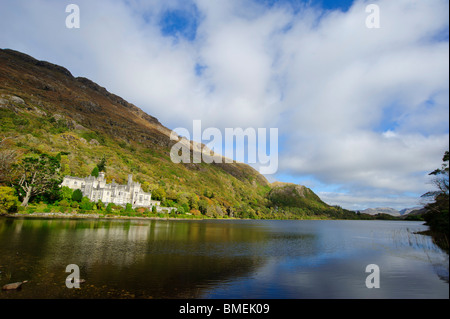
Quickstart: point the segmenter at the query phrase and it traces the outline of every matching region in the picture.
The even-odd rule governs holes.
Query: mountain
[[[387,207],[371,208],[366,209],[362,211],[361,212],[361,213],[370,215],[385,214],[390,215],[396,217],[405,217],[408,215],[421,215],[426,212],[422,207],[416,206],[418,207],[407,208],[400,210],[401,211],[391,208]]]
[[[61,174],[81,177],[88,176],[99,161],[104,157],[107,161],[106,178],[109,183],[113,178],[119,183],[125,183],[130,173],[136,181],[141,183],[144,191],[154,191],[154,198],[173,204],[182,205],[193,213],[214,216],[224,216],[267,218],[293,218],[316,215],[335,216],[345,213],[343,209],[329,206],[310,190],[303,186],[282,184],[271,185],[264,176],[248,165],[242,163],[176,164],[170,160],[170,149],[177,142],[170,139],[171,130],[162,125],[157,119],[99,85],[84,77],[75,77],[66,68],[44,61],[40,61],[23,53],[4,48],[0,53],[0,99],[1,137],[8,137],[19,157],[31,153],[46,153],[61,158]],[[185,140],[195,150],[202,150],[202,145]]]
[[[395,209],[387,207],[381,207],[379,208],[369,208],[362,211],[360,212],[363,214],[374,215],[381,214],[385,214],[397,217],[401,215],[399,211]]]
[[[290,214],[304,218],[312,215],[315,216],[320,216],[326,214],[327,217],[352,219],[357,217],[354,213],[337,206],[331,206],[322,201],[312,190],[304,186],[290,183],[275,182],[271,184],[271,188],[267,196],[271,207],[275,210],[283,213],[284,214]]]
[[[180,194],[205,196],[209,206],[221,213],[217,206],[232,214],[235,210],[239,210],[242,203],[253,197],[264,204],[264,193],[269,185],[266,179],[250,166],[241,163],[223,164],[174,164],[170,159],[170,148],[176,142],[170,140],[170,130],[165,127],[155,118],[88,79],[81,77],[76,78],[66,69],[48,62],[40,61],[22,53],[11,50],[0,50],[0,101],[2,124],[0,135],[12,136],[19,153],[42,152],[53,154],[60,152],[69,153],[62,156],[63,171],[66,175],[87,176],[104,155],[107,159],[107,180],[115,179],[119,183],[124,183],[128,174],[133,174],[135,179],[151,190],[161,187],[167,193],[167,198],[176,201]]]
[[[401,217],[402,219],[411,220],[422,220],[424,219],[424,215],[429,211],[425,208],[421,207],[417,207],[416,209],[405,209],[404,212]]]
[[[417,207],[407,208],[403,209],[399,211],[402,216],[410,214],[418,213],[416,212],[423,209],[423,207],[421,206],[415,206]]]
[[[306,208],[314,206],[318,206],[324,208],[329,206],[321,200],[312,190],[304,186],[290,183],[275,182],[271,184],[271,189],[268,195],[268,197],[271,201],[273,205],[284,207],[301,207]]]

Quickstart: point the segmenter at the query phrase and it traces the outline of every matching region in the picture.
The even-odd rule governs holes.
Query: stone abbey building
[[[129,202],[133,208],[140,207],[144,207],[159,206],[159,202],[151,200],[151,193],[147,193],[142,190],[141,184],[137,182],[133,182],[132,175],[128,175],[128,183],[125,185],[116,184],[114,179],[110,185],[106,183],[104,172],[100,172],[98,177],[91,176],[83,178],[68,176],[64,177],[61,186],[66,186],[74,190],[76,189],[80,189],[84,196],[95,202],[101,200],[104,204],[112,203],[117,205],[126,206]]]

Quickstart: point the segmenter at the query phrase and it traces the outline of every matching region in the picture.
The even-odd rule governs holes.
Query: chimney
[[[128,185],[132,185],[133,181],[133,176],[134,175],[130,174],[128,176]]]

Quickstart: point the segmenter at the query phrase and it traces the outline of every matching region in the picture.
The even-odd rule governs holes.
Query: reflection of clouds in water
[[[240,278],[235,282],[212,289],[204,296],[218,298],[228,297],[235,298],[245,298],[250,295],[254,298],[273,298],[274,291],[282,287],[282,291],[276,292],[277,298],[442,298],[448,295],[448,287],[441,279],[448,283],[448,255],[444,254],[434,245],[429,237],[419,235],[412,237],[413,232],[425,229],[422,224],[407,223],[408,227],[415,226],[411,229],[402,227],[399,223],[374,223],[362,224],[360,229],[351,229],[347,227],[352,223],[327,223],[335,227],[322,227],[316,236],[295,239],[294,236],[286,236],[286,240],[280,240],[283,236],[273,236],[273,240],[265,247],[270,251],[279,250],[247,278]],[[365,285],[365,279],[369,274],[365,272],[365,266],[374,263],[381,267],[382,289],[368,289]],[[297,247],[297,249],[283,250],[285,246]],[[434,271],[439,276],[430,276]],[[247,291],[245,296],[241,291]],[[306,248],[302,249],[304,243]]]
[[[253,272],[251,276],[231,282],[226,285],[220,285],[205,292],[204,297],[209,298],[248,298],[273,298],[274,291],[282,287],[284,288],[276,293],[276,298],[289,299],[361,299],[444,298],[448,298],[448,285],[443,284],[439,277],[417,276],[417,273],[426,273],[431,265],[420,262],[392,256],[380,255],[368,258],[330,259],[327,263],[315,264],[301,261],[295,262],[289,261],[289,267],[278,260],[267,261],[264,265]],[[368,289],[365,285],[365,280],[369,274],[365,272],[365,267],[371,262],[375,262],[380,268],[381,276],[381,284],[379,289]]]
[[[396,254],[405,258],[414,259],[430,263],[433,267],[436,273],[440,278],[448,283],[449,279],[449,255],[442,251],[433,241],[431,236],[424,235],[416,233],[418,231],[407,228],[403,228],[395,231],[393,238],[393,241],[397,250]]]

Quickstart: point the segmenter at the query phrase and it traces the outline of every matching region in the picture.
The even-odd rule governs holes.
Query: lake
[[[207,220],[197,221],[175,220],[38,219],[0,218],[0,286],[14,282],[28,280],[19,291],[0,291],[0,299],[19,298],[146,298],[162,299],[185,298],[230,299],[298,299],[421,298],[449,298],[449,256],[433,244],[430,237],[414,233],[427,229],[422,222],[392,221],[312,221],[248,220]],[[66,288],[66,267],[69,263],[79,266],[81,278],[86,280],[79,289]],[[379,270],[379,288],[366,288],[366,277],[376,275],[366,271],[366,266],[376,264]]]

